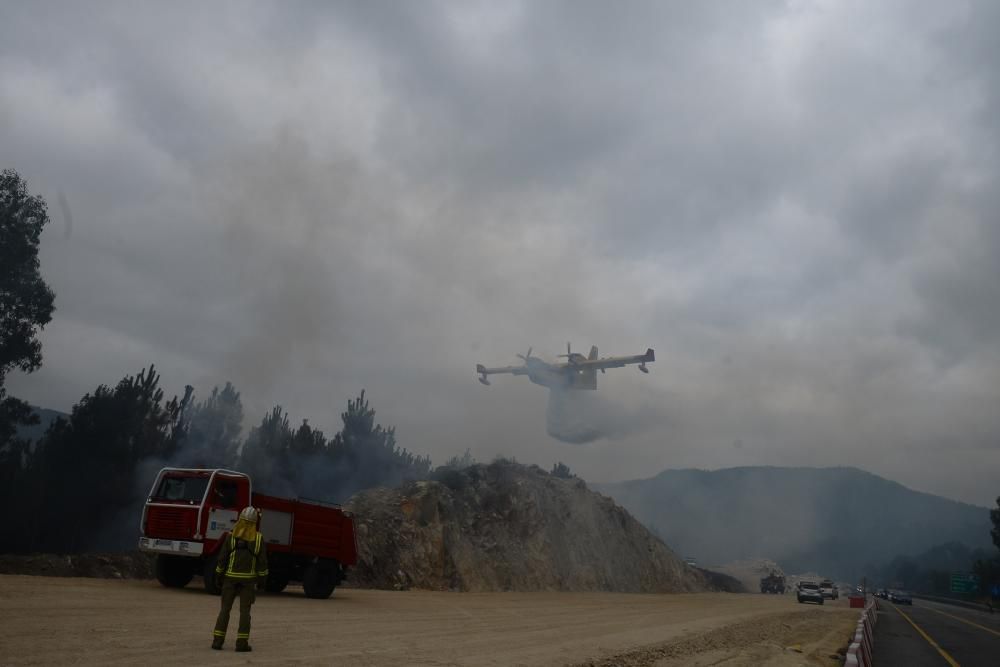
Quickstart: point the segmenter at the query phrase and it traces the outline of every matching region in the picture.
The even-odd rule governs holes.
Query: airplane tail
[[[598,358],[598,347],[595,345],[593,345],[590,350],[590,353],[588,359],[591,360],[597,360]]]

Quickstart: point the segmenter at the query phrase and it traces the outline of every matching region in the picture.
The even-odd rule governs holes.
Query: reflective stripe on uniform
[[[213,630],[213,635],[217,637],[222,637],[224,638],[226,633],[223,631],[217,630]]]
[[[259,577],[267,576],[268,572],[266,569],[262,572],[256,572],[256,568],[260,551],[262,547],[262,535],[258,532],[254,543],[253,556],[253,562],[249,572],[238,572],[234,570],[235,565],[236,547],[236,537],[230,534],[230,552],[228,561],[228,565],[225,571],[225,576],[234,579],[243,579],[247,580]],[[221,574],[222,570],[217,568],[217,572]],[[222,567],[220,562],[219,567]]]
[[[235,551],[236,544],[236,540],[234,535],[230,535],[230,552],[231,550],[227,571],[226,573],[228,577],[233,574],[233,570],[236,550]]]
[[[256,539],[255,556],[254,564],[254,568],[256,571],[258,559],[262,545],[262,535],[258,532]],[[256,575],[263,577],[268,575],[268,569],[266,568],[262,571],[258,571]]]
[[[253,564],[253,569],[256,573],[261,546],[262,539],[262,535],[259,531],[256,536],[255,543],[254,557]]]
[[[238,633],[237,635],[237,639],[248,639],[249,637],[249,633]]]

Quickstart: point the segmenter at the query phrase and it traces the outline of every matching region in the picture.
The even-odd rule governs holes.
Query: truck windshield
[[[193,502],[200,502],[204,495],[209,479],[205,477],[165,477],[161,482],[154,495],[157,500]]]

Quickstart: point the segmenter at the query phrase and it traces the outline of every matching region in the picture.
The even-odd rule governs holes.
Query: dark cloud
[[[0,140],[4,160],[53,204],[72,206],[72,235],[57,220],[43,240],[42,269],[57,293],[57,313],[44,335],[46,366],[11,387],[33,402],[65,409],[84,392],[154,362],[178,393],[189,382],[202,394],[230,379],[242,392],[250,421],[277,402],[329,433],[346,401],[362,387],[407,448],[441,460],[469,449],[482,460],[499,453],[547,466],[560,459],[591,480],[643,476],[667,466],[856,465],[923,489],[985,504],[994,496],[1000,424],[994,414],[1000,390],[997,197],[1000,82],[995,3],[816,3],[391,3],[98,5],[37,2],[6,7],[0,30]],[[651,376],[610,370],[584,413],[606,436],[572,448],[547,435],[548,392],[519,378],[500,378],[488,389],[475,384],[474,363],[506,364],[532,344],[538,354],[554,358],[567,340],[611,354],[658,350]]]

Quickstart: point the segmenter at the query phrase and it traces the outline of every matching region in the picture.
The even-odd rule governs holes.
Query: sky
[[[348,400],[364,388],[381,423],[396,426],[399,444],[438,463],[467,450],[481,462],[501,455],[548,468],[560,460],[585,479],[604,482],[651,476],[666,468],[771,465],[860,467],[914,488],[981,505],[994,505],[1000,485],[1000,3],[984,1],[586,2],[17,2],[2,0],[0,28],[0,168],[15,168],[49,204],[51,220],[41,239],[41,271],[56,294],[56,313],[41,335],[45,365],[33,374],[8,376],[10,392],[43,407],[67,410],[84,394],[155,363],[169,396],[192,384],[200,398],[229,380],[242,392],[248,429],[276,404],[332,435]],[[584,354],[595,343],[606,356],[657,351],[648,376],[626,367],[601,375],[590,405],[606,436],[585,444],[562,443],[546,433],[547,390],[521,377],[497,377],[489,388],[476,382],[475,364],[508,365],[527,350],[552,359],[569,341]]]

